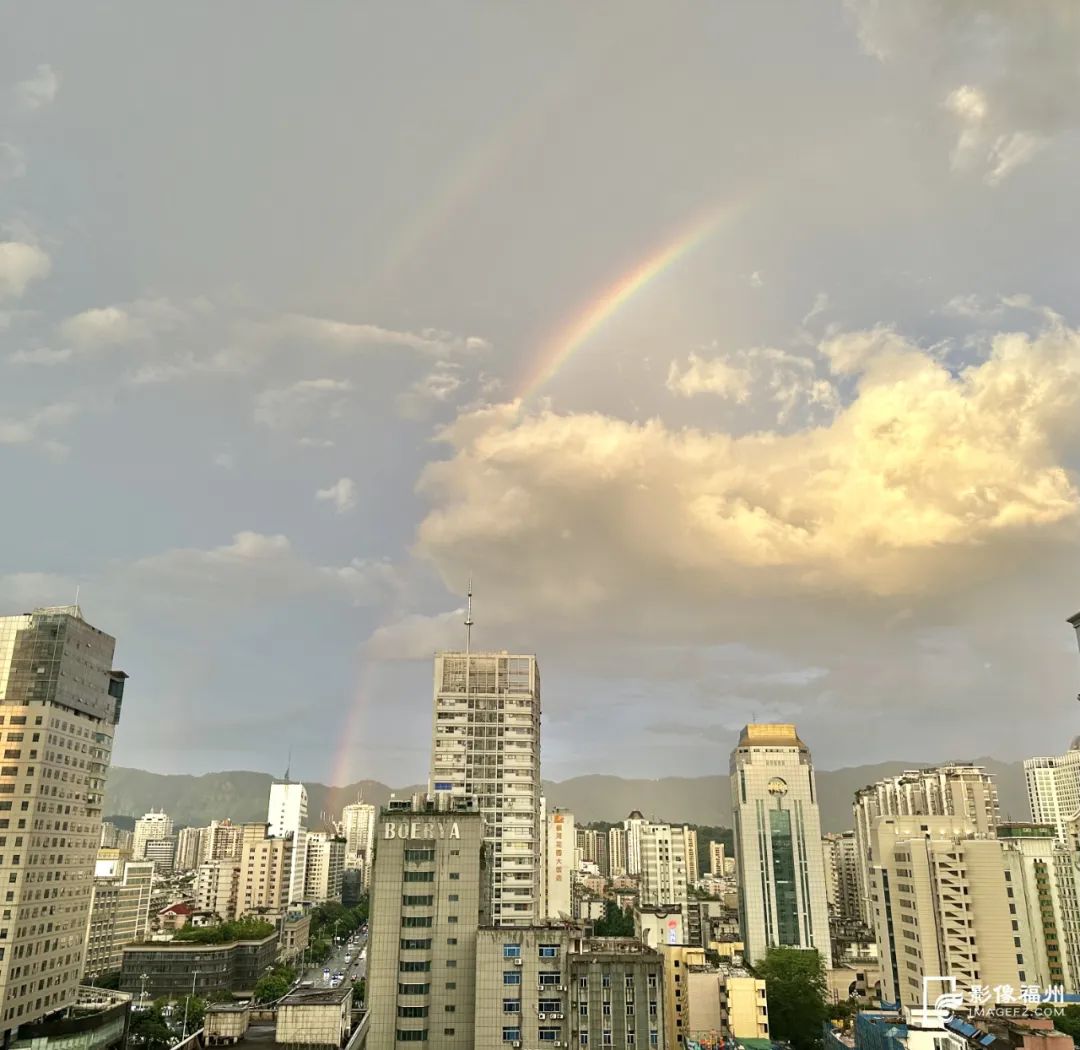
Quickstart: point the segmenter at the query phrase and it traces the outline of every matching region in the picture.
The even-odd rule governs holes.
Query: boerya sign
[[[384,824],[384,839],[460,839],[460,830],[457,822],[405,821],[407,822],[388,822]]]

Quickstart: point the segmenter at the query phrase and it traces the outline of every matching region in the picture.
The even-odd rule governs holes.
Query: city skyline
[[[870,722],[860,760],[1059,754],[1076,732],[1076,642],[1064,619],[1080,611],[1080,317],[1072,252],[1080,217],[1072,183],[1080,153],[1075,18],[1028,16],[1026,5],[835,0],[813,5],[619,5],[619,18],[569,3],[494,12],[478,2],[412,19],[395,4],[298,12],[242,3],[155,10],[124,0],[100,12],[29,4],[3,14],[0,60],[0,466],[36,512],[11,516],[0,558],[0,608],[12,612],[75,601],[121,639],[120,660],[149,689],[119,738],[116,763],[171,772],[285,768],[288,736],[297,778],[337,783],[424,768],[431,653],[460,647],[469,577],[477,594],[475,645],[544,656],[546,775],[559,780],[581,772],[708,773],[751,720],[797,722],[823,770],[848,764],[851,723]],[[183,92],[161,70],[198,68]],[[65,523],[92,507],[76,544]],[[254,23],[260,46],[237,49]]]

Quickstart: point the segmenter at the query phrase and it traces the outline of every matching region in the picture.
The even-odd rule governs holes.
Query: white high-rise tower
[[[831,966],[831,957],[824,863],[815,779],[809,748],[798,738],[795,725],[787,724],[747,724],[731,757],[731,783],[742,934],[750,962],[760,961],[771,947],[817,949],[826,967]]]
[[[485,837],[491,844],[494,876],[491,920],[494,925],[513,926],[531,925],[541,919],[544,909],[540,894],[541,836],[546,832],[541,823],[540,742],[540,676],[534,655],[514,655],[504,652],[472,652],[469,645],[472,624],[470,595],[466,651],[435,654],[434,672],[433,748],[429,787],[433,794],[475,799],[485,821]]]
[[[291,838],[293,842],[289,883],[288,903],[303,900],[305,893],[308,802],[306,790],[303,784],[290,781],[287,774],[283,781],[272,782],[268,805],[267,836],[273,838]]]

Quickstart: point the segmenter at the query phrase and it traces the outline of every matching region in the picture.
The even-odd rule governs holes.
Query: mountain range
[[[570,810],[578,821],[621,821],[635,808],[647,817],[677,823],[731,826],[731,804],[727,775],[641,779],[604,775],[584,775],[557,782],[542,782],[549,806]],[[244,770],[197,775],[161,774],[125,767],[112,767],[106,788],[105,814],[133,819],[152,809],[165,809],[178,826],[199,826],[227,816],[236,822],[264,821],[272,775]],[[851,803],[855,791],[862,786],[927,763],[891,762],[815,772],[823,831],[842,831],[852,826]],[[392,787],[377,781],[363,780],[340,787],[305,781],[309,800],[309,825],[314,828],[326,820],[339,817],[343,806],[360,798],[377,805],[385,804],[392,793],[404,798],[423,788],[420,784]],[[974,760],[996,776],[1003,817],[1019,820],[1030,819],[1022,765],[984,758]]]

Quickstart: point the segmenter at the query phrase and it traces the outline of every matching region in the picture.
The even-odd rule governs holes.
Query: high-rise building
[[[102,805],[115,728],[119,721],[126,675],[112,667],[115,639],[85,622],[77,605],[0,618],[0,734],[3,738],[5,763],[0,773],[0,835],[25,840],[22,852],[12,852],[12,838],[0,858],[0,877],[5,895],[0,923],[0,939],[8,948],[0,954],[0,1031],[6,1044],[11,1030],[74,1004],[83,967],[86,933],[91,911],[95,864],[102,833]],[[47,922],[39,913],[50,910]]]
[[[140,861],[146,859],[145,847],[148,842],[172,838],[174,825],[172,819],[163,811],[151,811],[135,821],[133,837],[133,859]]]
[[[725,847],[723,842],[717,841],[710,841],[709,846],[710,874],[718,878],[725,874]]]
[[[206,845],[209,829],[204,827],[188,827],[182,829],[177,833],[177,837],[174,867],[176,871],[190,871],[196,869],[201,862]]]
[[[294,853],[294,841],[293,837],[271,837],[267,835],[267,825],[259,823],[243,824],[239,880],[237,890],[237,915],[242,916],[256,912],[282,916],[293,899],[291,893]],[[302,892],[295,899],[302,900]]]
[[[846,920],[861,921],[863,910],[859,895],[858,860],[858,849],[854,831],[846,831],[840,834],[830,833],[823,836],[822,844],[826,873],[827,900],[833,914]]]
[[[477,929],[487,921],[490,902],[491,848],[483,816],[477,812],[442,810],[422,805],[383,811],[378,824],[376,856],[370,906],[370,935],[367,983],[370,1023],[367,1045],[374,1050],[383,1050],[402,1042],[423,1042],[432,1050],[472,1050],[474,1032]]]
[[[343,806],[342,819],[342,830],[346,840],[346,851],[345,866],[349,869],[361,870],[364,886],[370,886],[371,873],[377,818],[376,806],[359,801]]]
[[[1025,935],[1022,945],[1027,981],[1043,988],[1060,985],[1070,994],[1080,992],[1080,879],[1077,863],[1080,855],[1057,840],[1052,825],[1008,822],[998,825],[997,836],[1002,846],[1007,888],[1014,890],[1009,904],[1015,903],[1022,918],[1017,923]]]
[[[1024,761],[1025,780],[1033,821],[1053,825],[1058,841],[1067,842],[1066,824],[1080,813],[1080,736],[1073,739],[1067,752],[1062,756],[1029,758]]]
[[[214,913],[223,921],[230,921],[238,917],[238,899],[240,883],[240,859],[221,858],[204,862],[197,867],[194,888],[196,906],[199,910]]]
[[[455,800],[474,798],[484,819],[494,870],[493,925],[531,925],[539,919],[543,904],[540,895],[541,884],[540,753],[540,677],[535,656],[502,653],[446,652],[435,656],[432,766],[429,785],[432,795],[445,795]]]
[[[686,877],[689,885],[695,884],[700,877],[700,872],[697,829],[687,826],[683,826],[683,833],[686,855]]]
[[[641,870],[640,830],[647,823],[640,811],[633,810],[623,823],[627,846],[627,875],[639,875]]]
[[[544,911],[545,917],[554,920],[570,918],[573,911],[572,896],[575,844],[575,822],[573,814],[562,810],[554,810],[546,815],[546,838],[545,861],[546,871],[545,886],[546,902]]]
[[[103,821],[102,826],[101,848],[119,849],[126,852],[130,858],[133,847],[133,833],[128,830],[122,829],[109,821]]]
[[[900,775],[883,779],[856,792],[853,808],[858,860],[859,895],[862,922],[872,924],[869,883],[872,824],[880,816],[956,816],[969,820],[980,834],[990,835],[1000,818],[998,795],[993,778],[983,767],[964,763],[952,763],[939,766],[906,771]]]
[[[315,904],[341,900],[343,875],[346,847],[345,839],[326,832],[312,832],[307,835],[306,873],[303,900]]]
[[[286,780],[272,783],[268,806],[267,835],[272,838],[291,838],[288,903],[304,900],[306,873],[306,851],[308,808],[307,792],[303,784]]]
[[[207,827],[203,842],[203,853],[200,862],[228,859],[238,860],[241,856],[243,839],[243,829],[241,825],[234,824],[230,819],[215,820]]]
[[[616,877],[628,874],[627,845],[627,838],[625,829],[621,827],[612,827],[608,832],[608,852],[610,871],[611,876]]]
[[[739,893],[740,924],[749,961],[760,961],[770,947],[794,947],[817,950],[827,968],[831,965],[830,939],[816,782],[810,752],[791,724],[750,724],[745,727],[731,757],[731,783]]]
[[[151,899],[154,864],[148,861],[138,862],[123,859],[119,850],[105,848],[99,851],[94,873],[92,906],[86,939],[86,951],[83,973],[95,983],[100,978],[120,970],[124,946],[144,940],[146,935]]]
[[[686,828],[657,823],[646,823],[640,828],[639,835],[641,864],[639,901],[642,906],[676,905],[682,910],[684,924],[687,918],[687,857]]]
[[[909,1006],[920,1004],[924,995],[923,978],[953,977],[966,1001],[975,986],[1015,988],[1036,983],[1037,972],[1032,944],[1032,931],[1010,873],[1007,878],[1003,847],[991,831],[980,831],[964,816],[879,816],[871,828],[871,891],[875,932],[883,967],[883,998]]]

